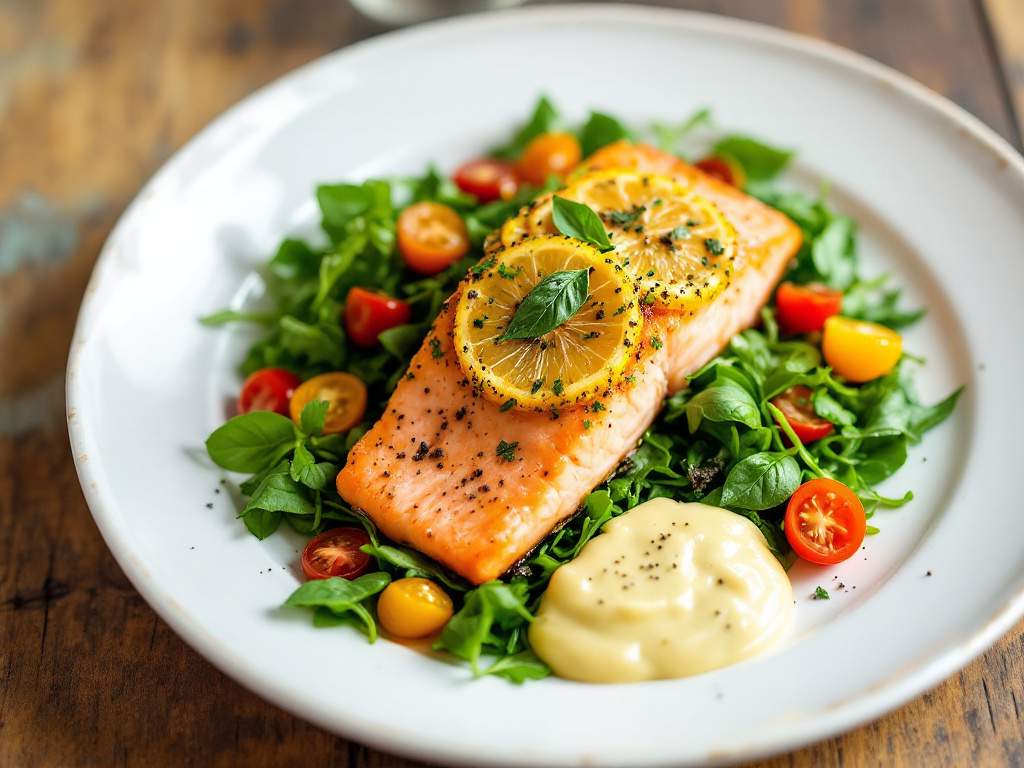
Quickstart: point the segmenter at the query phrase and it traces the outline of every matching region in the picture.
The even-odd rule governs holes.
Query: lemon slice
[[[691,310],[717,295],[729,284],[738,246],[735,230],[713,204],[667,177],[620,170],[595,171],[582,176],[564,190],[543,196],[502,226],[501,241],[507,246],[532,236],[556,231],[552,218],[552,194],[587,205],[599,215],[615,247],[614,254],[633,276],[642,302],[679,310]]]
[[[590,402],[621,384],[636,347],[642,320],[637,296],[631,279],[616,259],[574,238],[548,235],[531,238],[510,248],[494,252],[471,272],[458,300],[454,324],[454,346],[462,368],[485,398],[502,406],[542,410]],[[538,338],[500,340],[525,297],[545,278],[553,273],[589,269],[588,298],[574,315]]]

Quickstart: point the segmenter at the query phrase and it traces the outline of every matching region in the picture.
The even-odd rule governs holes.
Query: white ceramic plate
[[[391,752],[464,765],[669,765],[730,762],[793,748],[865,722],[939,682],[989,646],[1024,610],[1024,518],[1019,508],[1017,444],[1024,425],[1019,399],[1024,280],[1024,161],[974,118],[898,74],[836,48],[762,27],[708,16],[636,7],[542,7],[450,21],[384,36],[319,60],[260,91],[218,119],[171,160],[131,205],[104,248],[82,308],[68,370],[68,418],[81,484],[103,535],[128,576],[158,613],[201,654],[255,692],[322,727]],[[906,334],[906,348],[929,359],[920,377],[926,400],[936,400],[963,383],[969,388],[953,418],[931,433],[885,490],[896,495],[911,487],[918,498],[902,510],[880,512],[864,553],[836,568],[794,568],[798,619],[788,640],[764,657],[694,678],[632,685],[589,686],[553,679],[517,687],[498,679],[470,680],[467,670],[383,641],[372,647],[349,630],[314,630],[308,616],[277,608],[298,583],[299,537],[281,533],[260,544],[234,519],[235,503],[202,448],[238,385],[234,372],[247,340],[242,334],[201,328],[195,318],[259,292],[252,275],[286,233],[315,230],[314,184],[420,170],[432,159],[449,168],[507,137],[543,91],[573,120],[598,107],[643,126],[652,119],[679,120],[701,105],[713,106],[718,125],[801,150],[788,180],[809,189],[830,178],[833,203],[859,219],[868,271],[892,271],[908,289],[907,305],[926,305],[929,318]],[[829,602],[808,599],[819,583],[833,595]]]

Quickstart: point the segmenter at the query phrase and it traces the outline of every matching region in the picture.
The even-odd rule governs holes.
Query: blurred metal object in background
[[[441,17],[479,11],[509,8],[523,4],[526,0],[351,0],[352,5],[364,15],[378,22],[391,26],[403,26],[422,22]]]

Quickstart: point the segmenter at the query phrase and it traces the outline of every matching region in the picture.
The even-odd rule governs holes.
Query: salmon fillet
[[[738,232],[739,248],[730,286],[692,313],[655,310],[648,320],[649,335],[658,335],[664,346],[639,361],[634,383],[601,400],[608,410],[586,413],[582,406],[552,414],[515,410],[505,411],[476,393],[459,364],[450,338],[458,292],[448,301],[390,400],[385,414],[351,451],[336,481],[339,494],[351,505],[366,512],[387,537],[416,548],[472,582],[479,583],[501,576],[577,510],[587,494],[613,472],[658,414],[665,396],[686,385],[686,377],[719,353],[735,333],[753,324],[787,263],[801,244],[799,229],[782,214],[671,156],[646,146],[618,143],[596,152],[587,168],[623,168],[674,177],[717,205]],[[516,448],[498,452],[501,441]]]

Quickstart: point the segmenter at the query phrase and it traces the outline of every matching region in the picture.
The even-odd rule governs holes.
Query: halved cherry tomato
[[[518,188],[518,179],[513,165],[505,161],[494,158],[484,158],[470,161],[458,168],[454,176],[454,181],[461,190],[475,196],[481,204],[500,199],[507,200],[514,196]]]
[[[244,382],[239,396],[237,406],[239,414],[246,414],[257,410],[274,412],[283,415],[288,415],[289,401],[301,381],[297,376],[285,370],[276,368],[266,368],[253,372]]]
[[[546,133],[535,138],[528,143],[517,163],[516,170],[520,178],[531,185],[539,187],[544,185],[549,176],[553,175],[562,179],[579,164],[582,158],[582,150],[579,142],[574,135],[563,133]]]
[[[420,202],[410,206],[401,213],[397,222],[397,239],[399,251],[408,266],[416,272],[429,275],[438,273],[457,261],[469,251],[470,242],[465,224],[457,212],[450,207],[436,202]]]
[[[367,389],[362,380],[355,376],[344,372],[333,372],[316,376],[302,383],[295,391],[291,399],[289,409],[292,420],[299,425],[302,410],[311,400],[323,400],[328,402],[329,406],[323,433],[328,434],[346,432],[360,422],[365,414],[367,401]]]
[[[805,386],[794,386],[777,396],[771,399],[771,403],[777,407],[782,413],[800,441],[805,444],[825,437],[833,431],[834,425],[830,422],[817,415],[811,402],[812,390]],[[784,442],[789,442],[788,437],[783,434]]]
[[[868,382],[889,372],[897,365],[902,353],[902,339],[900,335],[888,328],[877,324],[836,316],[825,321],[822,350],[826,362],[837,373],[852,382]]]
[[[709,175],[735,187],[742,189],[746,183],[746,173],[740,164],[730,158],[719,156],[709,156],[695,163],[695,167]]]
[[[793,334],[800,333],[808,333],[822,330],[825,320],[840,313],[843,293],[819,284],[798,285],[790,282],[783,282],[779,287],[776,295],[777,313],[779,324],[785,332]]]
[[[370,291],[355,286],[349,291],[345,303],[345,327],[349,338],[360,347],[368,348],[377,344],[380,333],[391,328],[408,323],[411,318],[411,308],[409,304],[380,292]]]
[[[370,543],[369,537],[362,529],[351,527],[342,527],[326,531],[310,541],[303,551],[301,560],[304,573],[309,580],[326,579],[332,577],[341,577],[347,579],[354,579],[368,570],[372,560],[371,556],[361,551],[360,547]]]
[[[866,530],[866,517],[863,505],[858,497],[844,484],[829,478],[817,478],[801,485],[790,499],[784,519],[784,527],[787,538],[795,553],[802,558],[817,564],[834,564],[845,560],[852,556],[862,544]]]
[[[393,637],[407,639],[427,637],[440,631],[454,613],[453,601],[435,582],[421,578],[403,578],[390,583],[381,594],[377,604],[377,615],[384,629]]]

